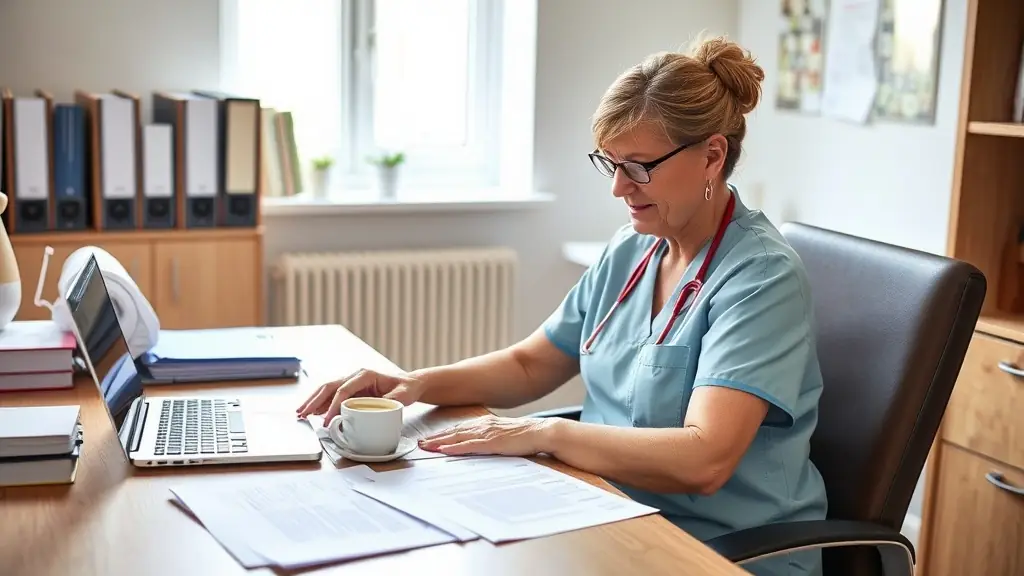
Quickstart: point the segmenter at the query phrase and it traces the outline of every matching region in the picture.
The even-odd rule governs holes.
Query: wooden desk
[[[69,391],[0,394],[0,406],[58,404],[81,404],[85,442],[76,482],[68,486],[0,488],[0,576],[16,576],[227,575],[248,573],[196,521],[171,502],[168,487],[193,477],[217,474],[251,475],[276,470],[307,470],[311,473],[330,473],[335,467],[325,455],[318,463],[291,465],[226,466],[138,469],[128,464],[115,438],[112,427],[92,380],[82,379]],[[319,574],[490,574],[506,575],[623,574],[721,575],[746,573],[659,516],[655,515],[544,538],[494,546],[483,540],[462,544],[450,544],[335,565],[309,572]],[[296,407],[316,384],[363,367],[384,370],[395,369],[391,363],[341,326],[281,328],[287,339],[302,347],[307,375],[298,381],[259,383],[149,387],[150,394],[229,394]],[[419,404],[409,408],[409,425],[423,433],[487,412],[481,408],[442,409]],[[608,490],[614,489],[597,477],[551,462],[557,468]],[[266,569],[250,571],[254,574],[274,573]]]

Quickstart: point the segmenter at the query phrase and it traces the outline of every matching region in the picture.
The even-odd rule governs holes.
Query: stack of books
[[[69,388],[73,386],[73,352],[76,346],[76,341],[72,333],[63,331],[54,321],[20,321],[10,323],[0,331],[0,391],[56,389]]]
[[[64,406],[37,406],[0,408],[0,487],[47,484],[66,484],[74,482],[83,441],[79,405]]]

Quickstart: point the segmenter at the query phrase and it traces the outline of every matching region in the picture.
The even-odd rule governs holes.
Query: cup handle
[[[328,434],[332,441],[339,445],[343,445],[343,436],[342,432],[343,422],[343,417],[340,415],[336,415],[331,421],[328,426]]]

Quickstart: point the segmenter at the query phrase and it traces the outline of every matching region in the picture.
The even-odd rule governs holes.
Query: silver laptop
[[[79,276],[65,295],[84,361],[98,387],[128,460],[135,465],[145,467],[318,460],[322,453],[321,443],[309,426],[291,413],[255,410],[238,399],[227,397],[210,397],[148,396],[143,393],[143,383],[130,354],[102,275],[94,257],[90,257]]]

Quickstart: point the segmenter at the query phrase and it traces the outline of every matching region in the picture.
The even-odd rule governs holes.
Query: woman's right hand
[[[322,385],[296,410],[298,417],[303,418],[313,414],[324,414],[325,425],[338,415],[341,403],[352,397],[383,397],[399,401],[406,406],[415,402],[422,396],[424,386],[423,382],[408,374],[396,375],[389,375],[366,369],[361,369],[350,376]]]

